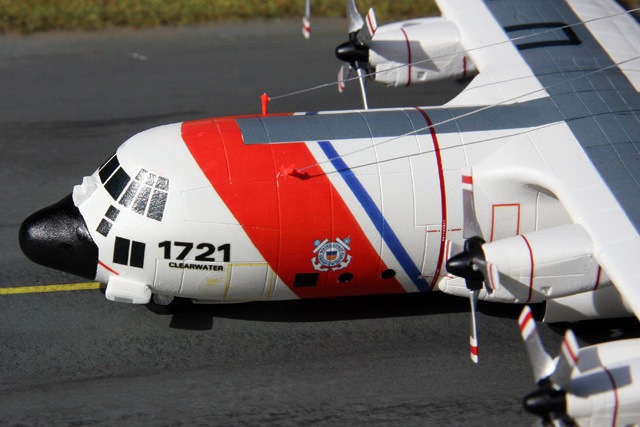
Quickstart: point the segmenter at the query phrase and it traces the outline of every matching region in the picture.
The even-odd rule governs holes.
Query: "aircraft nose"
[[[98,249],[90,235],[86,224],[79,210],[74,204],[71,194],[60,201],[29,216],[22,224],[19,231],[19,243],[24,254],[31,260],[41,265],[83,277],[92,280],[96,277],[98,258]]]

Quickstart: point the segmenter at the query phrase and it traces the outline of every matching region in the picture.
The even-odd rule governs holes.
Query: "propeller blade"
[[[446,240],[445,243],[445,259],[447,260],[463,252],[463,247],[459,244],[451,240]]]
[[[345,81],[348,77],[350,69],[350,67],[349,67],[349,71],[347,71],[347,75],[345,78],[345,74],[344,69],[349,66],[348,65],[344,64],[339,68],[337,80],[338,82],[338,89],[339,93],[341,93],[345,90],[346,86],[346,82]]]
[[[475,212],[472,168],[467,167],[462,169],[463,217],[463,229],[464,247],[462,251],[458,253],[453,252],[454,247],[447,242],[446,249],[447,253],[446,270],[451,274],[465,279],[466,286],[469,291],[471,307],[471,331],[470,338],[471,358],[474,363],[478,363],[478,349],[476,315],[476,308],[479,292],[484,286],[489,294],[498,289],[500,285],[499,272],[497,266],[487,260],[482,247],[485,242]]]
[[[364,21],[359,12],[355,0],[346,0],[346,12],[348,23],[348,33],[354,33],[361,29],[364,25]]]
[[[552,359],[544,348],[538,334],[536,323],[531,310],[529,306],[525,306],[519,317],[518,321],[522,338],[526,345],[527,351],[533,371],[535,382],[538,383],[551,375],[554,370],[554,364]]]
[[[463,211],[463,238],[468,239],[475,237],[480,238],[484,240],[481,229],[476,216],[474,199],[473,176],[471,167],[466,167],[462,169]]]
[[[470,358],[474,363],[478,363],[478,351],[477,328],[477,323],[476,314],[477,310],[478,290],[470,290],[469,292],[471,312],[470,337]]]
[[[368,109],[368,105],[364,79],[368,71],[369,55],[369,43],[377,28],[377,24],[374,11],[370,9],[365,22],[358,11],[355,0],[346,0],[346,7],[348,23],[349,41],[343,43],[336,47],[335,53],[337,58],[349,64],[351,68],[356,69],[358,74],[363,101],[364,109]],[[344,80],[344,71],[342,71],[342,77],[339,73],[339,82]],[[344,85],[339,85],[339,91],[344,90]]]
[[[499,271],[496,265],[483,259],[478,259],[474,261],[478,266],[484,278],[484,282],[485,288],[490,295],[494,291],[500,289],[500,284]]]
[[[499,272],[496,265],[487,261],[482,246],[485,242],[482,233],[475,211],[473,177],[471,168],[465,166],[462,170],[463,216],[463,237],[465,241],[464,251],[456,256],[447,258],[446,268],[450,273],[467,279],[467,288],[476,290],[479,286],[477,282],[484,282],[484,286],[489,294],[500,288]]]
[[[309,39],[310,37],[311,26],[310,25],[310,0],[306,0],[305,7],[305,14],[302,19],[302,33],[305,39]]]
[[[575,336],[573,332],[570,329],[566,331],[564,339],[561,346],[561,352],[556,363],[555,371],[551,375],[550,379],[555,387],[565,391],[570,388],[571,374],[579,359],[580,349]]]
[[[525,410],[542,418],[545,425],[562,426],[575,426],[575,421],[567,413],[567,391],[570,385],[571,373],[578,359],[579,353],[579,348],[573,333],[568,329],[563,342],[561,354],[555,364],[543,347],[538,334],[536,324],[530,308],[526,305],[519,318],[520,329],[533,369],[535,378],[538,388],[526,396],[523,400]]]
[[[366,92],[365,84],[365,80],[366,74],[365,76],[364,71],[361,67],[356,68],[359,79],[359,81],[362,94],[363,101],[363,105],[365,110],[368,109],[367,95]]]
[[[366,16],[365,21],[361,28],[356,35],[358,42],[370,48],[371,41],[377,29],[377,22],[374,9],[370,8]]]

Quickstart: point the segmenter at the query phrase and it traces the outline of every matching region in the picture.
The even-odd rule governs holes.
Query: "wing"
[[[445,17],[456,23],[462,36],[463,43],[481,73],[449,106],[526,104],[534,101],[541,102],[558,119],[551,124],[530,128],[526,132],[531,151],[519,148],[502,158],[503,165],[508,165],[510,177],[544,187],[553,192],[563,204],[574,222],[583,226],[592,240],[594,256],[612,280],[636,315],[640,319],[640,270],[637,266],[640,252],[640,96],[637,91],[640,86],[640,31],[637,23],[616,4],[608,0],[529,1],[521,0],[439,0],[439,5]],[[525,121],[513,110],[512,122]],[[526,150],[530,156],[517,155]]]

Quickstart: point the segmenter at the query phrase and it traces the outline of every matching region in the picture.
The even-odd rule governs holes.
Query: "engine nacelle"
[[[477,75],[477,69],[466,53],[461,43],[460,36],[455,24],[440,17],[402,22],[379,27],[371,43],[369,58],[369,64],[375,69],[374,80],[392,86],[407,86],[411,84],[432,81],[465,79]]]
[[[581,225],[571,224],[542,230],[495,241],[482,246],[487,261],[493,263],[498,269],[500,273],[501,288],[490,299],[506,301],[533,303],[585,292],[610,285],[610,281],[593,256],[592,242]]]
[[[515,236],[487,243],[481,246],[487,261],[498,268],[501,286],[491,294],[482,291],[478,298],[486,300],[511,303],[535,303],[582,293],[607,287],[612,284],[593,256],[593,249],[591,241],[581,225],[569,224]],[[468,291],[463,279],[455,278],[447,278],[438,285],[443,292],[468,298]]]

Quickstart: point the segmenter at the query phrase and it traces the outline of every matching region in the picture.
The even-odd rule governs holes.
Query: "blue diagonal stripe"
[[[361,183],[339,155],[333,146],[330,141],[319,141],[319,145],[334,167],[340,174],[360,203],[396,259],[419,291],[424,292],[430,289],[425,279],[421,278],[421,273],[384,217],[382,213]]]

